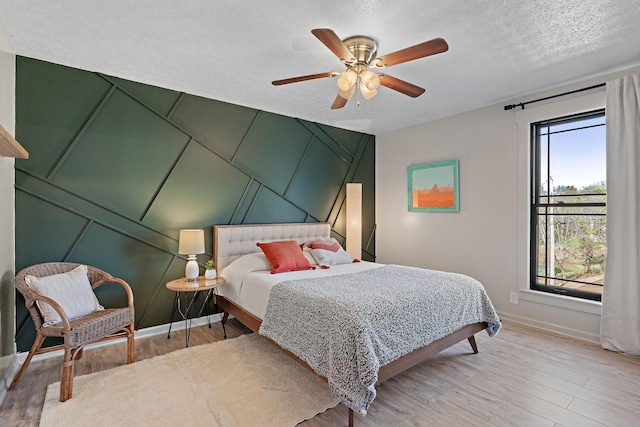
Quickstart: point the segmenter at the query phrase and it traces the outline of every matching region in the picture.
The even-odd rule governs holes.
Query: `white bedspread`
[[[326,277],[364,271],[385,266],[380,264],[363,261],[356,263],[331,266],[329,269],[315,268],[317,269],[274,274],[264,270],[247,272],[236,268],[232,265],[222,271],[220,276],[225,278],[227,284],[219,289],[219,294],[235,303],[259,318],[264,320],[268,301],[271,290],[275,284],[285,281],[300,279],[320,277]]]

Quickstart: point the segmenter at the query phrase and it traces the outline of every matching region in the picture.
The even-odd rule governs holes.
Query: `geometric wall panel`
[[[299,168],[285,195],[289,200],[306,210],[310,214],[316,218],[327,218],[342,187],[349,169],[349,165],[331,149],[317,139],[314,139],[302,161]]]
[[[192,227],[201,228],[210,227],[214,224],[228,224],[251,178],[196,142],[192,142],[185,151],[177,165],[172,171],[155,199],[143,221],[147,225],[160,230],[177,239],[180,229]]]
[[[119,88],[132,94],[132,96],[140,102],[145,104],[162,116],[166,116],[174,106],[180,96],[179,92],[157,87],[109,76],[107,80],[116,83]]]
[[[238,147],[256,115],[257,111],[249,108],[185,94],[179,101],[171,115],[170,120],[224,159],[231,160]]]
[[[361,141],[363,134],[349,130],[337,128],[329,126],[323,125],[318,125],[325,133],[335,141],[338,141],[347,151],[352,152],[356,152]]]
[[[245,219],[244,223],[248,223],[265,224],[283,222],[306,222],[307,218],[307,214],[301,209],[297,207],[290,202],[280,197],[275,193],[265,187],[261,187],[255,199],[251,205],[250,209]]]
[[[28,60],[16,62],[16,75],[20,76],[16,81],[16,121],[25,124],[16,129],[16,138],[31,147],[29,162],[23,162],[24,166],[37,175],[47,176],[65,149],[72,141],[112,86],[97,74],[58,66],[45,62]],[[48,103],[33,102],[34,99],[55,99],[55,109]]]
[[[262,186],[259,182],[255,180],[251,180],[246,190],[240,203],[236,206],[236,210],[234,214],[229,223],[234,224],[250,223],[246,216],[258,192]]]
[[[65,258],[84,229],[88,225],[89,220],[74,212],[60,207],[40,198],[24,192],[18,191],[16,195],[16,205],[20,207],[20,218],[16,222],[16,236],[20,236],[20,239],[16,239],[16,271],[36,263],[59,260]]]
[[[109,208],[122,213],[132,218],[140,218],[151,201],[167,171],[176,161],[189,140],[189,136],[183,133],[166,121],[117,89],[91,122],[53,177],[53,182],[73,190]]]
[[[297,121],[292,118],[261,112],[256,119],[234,158],[234,163],[277,193],[283,195],[312,137],[312,133]]]
[[[74,261],[94,265],[128,281],[134,290],[137,329],[167,323],[171,313],[173,294],[165,289],[166,282],[183,276],[186,257],[177,253],[180,228],[205,228],[206,254],[198,255],[199,266],[212,257],[212,226],[218,224],[302,222],[329,221],[332,225],[332,235],[344,243],[344,216],[345,182],[363,182],[363,259],[375,261],[375,137],[368,135],[81,70],[27,58],[16,57],[16,135],[31,156],[27,160],[16,159],[16,270],[45,261]],[[17,350],[27,351],[34,339],[33,326],[20,295],[16,299]],[[100,288],[98,296],[105,307],[118,305],[124,297],[117,286]]]

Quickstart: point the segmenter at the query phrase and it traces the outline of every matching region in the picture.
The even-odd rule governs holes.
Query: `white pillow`
[[[272,268],[263,252],[258,252],[250,254],[244,255],[237,258],[219,272],[221,277],[225,279],[230,283],[242,283],[242,279],[245,274],[256,271],[263,271],[265,270],[270,271]]]
[[[353,258],[341,247],[337,251],[333,251],[324,249],[311,249],[313,255],[316,259],[318,264],[324,266],[336,265],[343,264],[348,264],[353,262]]]
[[[25,283],[39,294],[50,298],[59,304],[63,309],[69,320],[72,320],[92,313],[95,311],[104,309],[99,303],[92,289],[87,276],[87,266],[81,265],[67,272],[43,277],[38,277],[31,275],[25,276]],[[47,326],[59,323],[63,321],[56,311],[48,304],[41,301],[35,301],[44,319],[43,325]]]
[[[310,248],[313,256],[319,265],[326,266],[352,263],[355,260],[346,252],[335,238],[329,238],[327,239],[319,239],[305,243],[305,247]]]

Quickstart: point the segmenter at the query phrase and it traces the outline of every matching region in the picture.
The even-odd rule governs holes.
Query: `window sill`
[[[518,299],[526,301],[582,312],[597,315],[601,315],[601,302],[582,299],[549,293],[525,289],[518,289]]]

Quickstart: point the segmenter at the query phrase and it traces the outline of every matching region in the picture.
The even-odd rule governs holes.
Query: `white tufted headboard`
[[[222,225],[213,226],[215,268],[219,272],[235,259],[243,255],[262,251],[255,243],[285,240],[294,240],[300,243],[319,238],[330,238],[331,228],[329,223],[300,223],[266,224]]]

